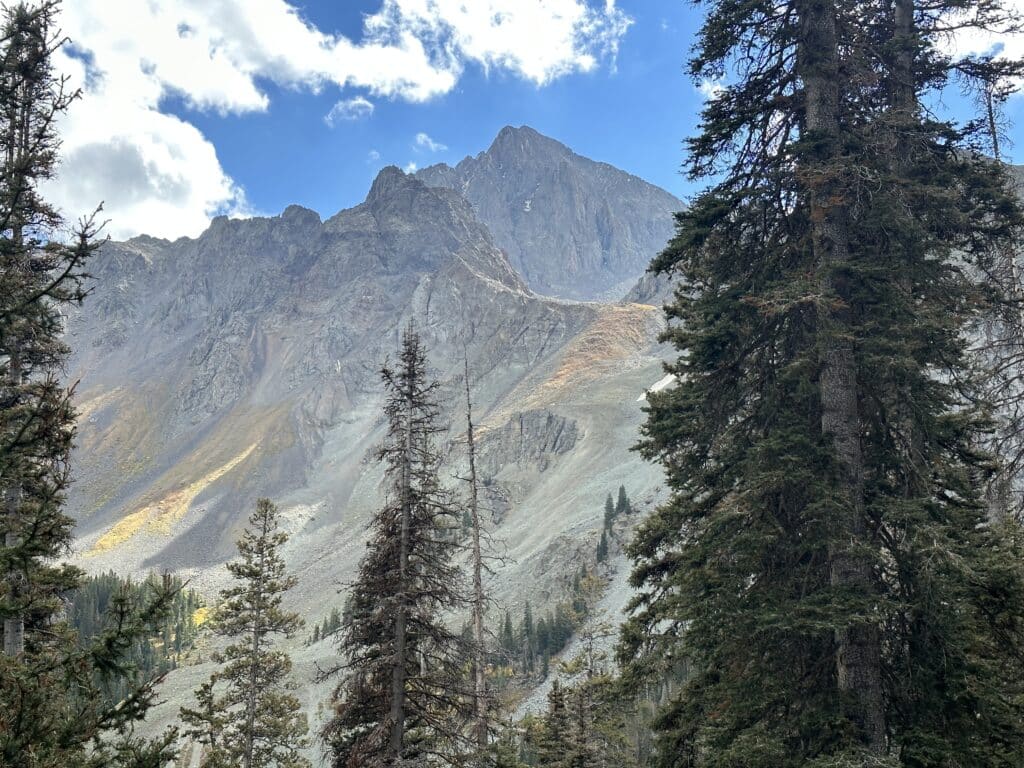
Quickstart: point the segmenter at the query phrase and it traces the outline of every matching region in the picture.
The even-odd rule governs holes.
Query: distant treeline
[[[152,574],[142,581],[135,581],[109,572],[105,574],[86,577],[72,596],[68,612],[68,622],[76,632],[80,646],[85,647],[106,631],[111,630],[114,619],[110,610],[115,600],[123,597],[133,606],[141,608],[161,589],[171,589],[174,593],[168,612],[152,627],[148,637],[135,639],[127,656],[134,673],[130,679],[118,677],[102,686],[110,701],[117,702],[139,684],[159,676],[176,667],[185,653],[193,649],[203,611],[200,597],[194,590],[185,588],[185,583],[178,577]]]

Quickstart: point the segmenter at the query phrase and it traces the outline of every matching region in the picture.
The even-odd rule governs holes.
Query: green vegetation
[[[73,522],[63,509],[72,474],[69,467],[77,422],[70,391],[62,383],[70,352],[64,340],[64,317],[86,298],[86,264],[100,243],[95,213],[70,228],[42,193],[42,185],[56,174],[60,145],[57,127],[78,95],[55,69],[53,57],[67,42],[59,30],[57,2],[46,1],[29,4],[9,4],[0,9],[0,429],[0,619],[2,623],[2,653],[0,657],[0,764],[12,768],[71,768],[123,766],[159,766],[173,758],[173,731],[153,741],[134,736],[132,729],[154,702],[154,677],[138,681],[136,651],[166,624],[175,595],[161,584],[143,597],[119,589],[110,595],[103,621],[90,610],[91,637],[76,633],[63,616],[65,601],[82,586],[82,572],[62,562],[73,541]]]
[[[603,563],[607,562],[609,555],[610,538],[615,536],[614,526],[616,520],[621,516],[633,514],[632,506],[624,486],[619,486],[617,501],[613,502],[612,495],[609,493],[605,501],[603,523],[603,527],[595,555],[597,563]]]
[[[300,768],[310,765],[300,752],[306,747],[307,722],[297,698],[292,693],[296,686],[291,677],[291,661],[286,652],[274,647],[276,640],[292,638],[303,623],[298,616],[283,609],[283,595],[297,583],[294,577],[288,575],[280,551],[288,536],[279,529],[277,508],[267,499],[259,499],[238,545],[239,557],[226,565],[235,583],[221,592],[219,605],[212,625],[215,633],[230,643],[213,656],[218,668],[196,692],[196,707],[181,709],[181,718],[188,728],[187,733],[204,746],[203,765],[209,768],[268,768],[279,766]]]
[[[1002,167],[977,152],[989,139],[986,119],[956,126],[931,111],[954,82],[989,96],[1020,66],[984,58],[953,58],[945,30],[948,21],[992,30],[1010,23],[1000,2],[852,2],[711,2],[689,69],[698,81],[728,81],[705,105],[699,133],[688,141],[690,174],[712,183],[677,219],[677,234],[653,267],[680,280],[663,339],[676,347],[675,386],[650,394],[640,451],[664,467],[672,497],[644,522],[630,547],[638,595],[623,634],[621,658],[635,687],[666,674],[665,661],[684,659],[690,666],[686,684],[659,708],[656,765],[689,768],[869,766],[1011,766],[1024,764],[1024,536],[1018,523],[991,521],[982,491],[997,459],[982,452],[990,424],[964,340],[1001,289],[987,278],[1019,240],[1024,218]]]
[[[324,674],[324,679],[341,678],[331,701],[333,716],[321,734],[333,766],[388,765],[426,760],[430,755],[452,760],[477,745],[462,726],[473,714],[468,668],[471,651],[462,635],[453,632],[442,618],[446,612],[469,607],[473,600],[453,559],[460,546],[456,535],[462,515],[451,493],[441,486],[438,470],[441,463],[436,442],[441,431],[438,383],[429,375],[425,348],[412,323],[404,330],[397,366],[384,366],[381,375],[386,395],[384,411],[389,431],[378,453],[389,486],[385,502],[375,514],[367,549],[351,592],[352,618],[335,638],[341,662]]]
[[[161,677],[180,663],[184,655],[194,648],[198,630],[194,617],[202,604],[197,593],[176,576],[161,577],[155,574],[138,583],[111,572],[102,575],[85,577],[72,595],[68,612],[68,624],[75,630],[80,648],[86,649],[111,628],[112,617],[111,610],[116,600],[124,600],[136,610],[143,610],[154,595],[166,589],[171,595],[166,613],[147,635],[135,638],[122,657],[131,674],[107,679],[101,676],[98,681],[107,701],[112,705],[122,700],[133,688]]]
[[[333,608],[327,616],[321,621],[314,624],[313,630],[306,642],[307,646],[317,643],[334,635],[341,629],[344,620],[350,620],[350,606],[346,604],[346,610],[344,615],[338,608]]]

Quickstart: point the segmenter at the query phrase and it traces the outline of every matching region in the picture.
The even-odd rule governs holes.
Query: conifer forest
[[[1019,0],[428,0],[309,0],[11,0],[0,16],[0,768],[1024,768],[1024,155],[1024,9]]]

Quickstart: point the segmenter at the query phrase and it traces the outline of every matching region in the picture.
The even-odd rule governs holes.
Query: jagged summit
[[[453,189],[471,202],[478,217],[487,225],[497,245],[507,253],[511,264],[533,290],[543,294],[573,299],[619,298],[636,282],[654,255],[663,249],[673,230],[673,214],[683,203],[667,192],[615,167],[582,157],[563,144],[527,126],[502,128],[487,151],[464,159],[455,168],[442,163],[422,169],[414,176],[432,186]]]
[[[528,126],[524,125],[518,127],[506,126],[501,129],[484,155],[500,160],[518,158],[532,162],[542,161],[554,157],[569,158],[574,154],[566,145],[542,134]]]
[[[306,226],[319,225],[321,221],[320,215],[314,210],[295,204],[293,204],[286,207],[279,217],[280,219]]]
[[[411,178],[395,165],[388,165],[380,170],[372,183],[365,202],[371,204],[392,195],[398,189],[407,183]]]

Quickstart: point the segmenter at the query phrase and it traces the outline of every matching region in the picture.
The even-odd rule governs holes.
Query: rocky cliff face
[[[531,289],[541,294],[573,299],[618,299],[634,283],[673,233],[673,215],[683,204],[669,193],[609,165],[581,157],[563,145],[527,127],[505,127],[486,152],[465,159],[453,168],[443,164],[422,169],[416,175],[428,184],[457,190],[471,202],[478,217],[489,228],[497,245],[507,253],[510,262]]]

